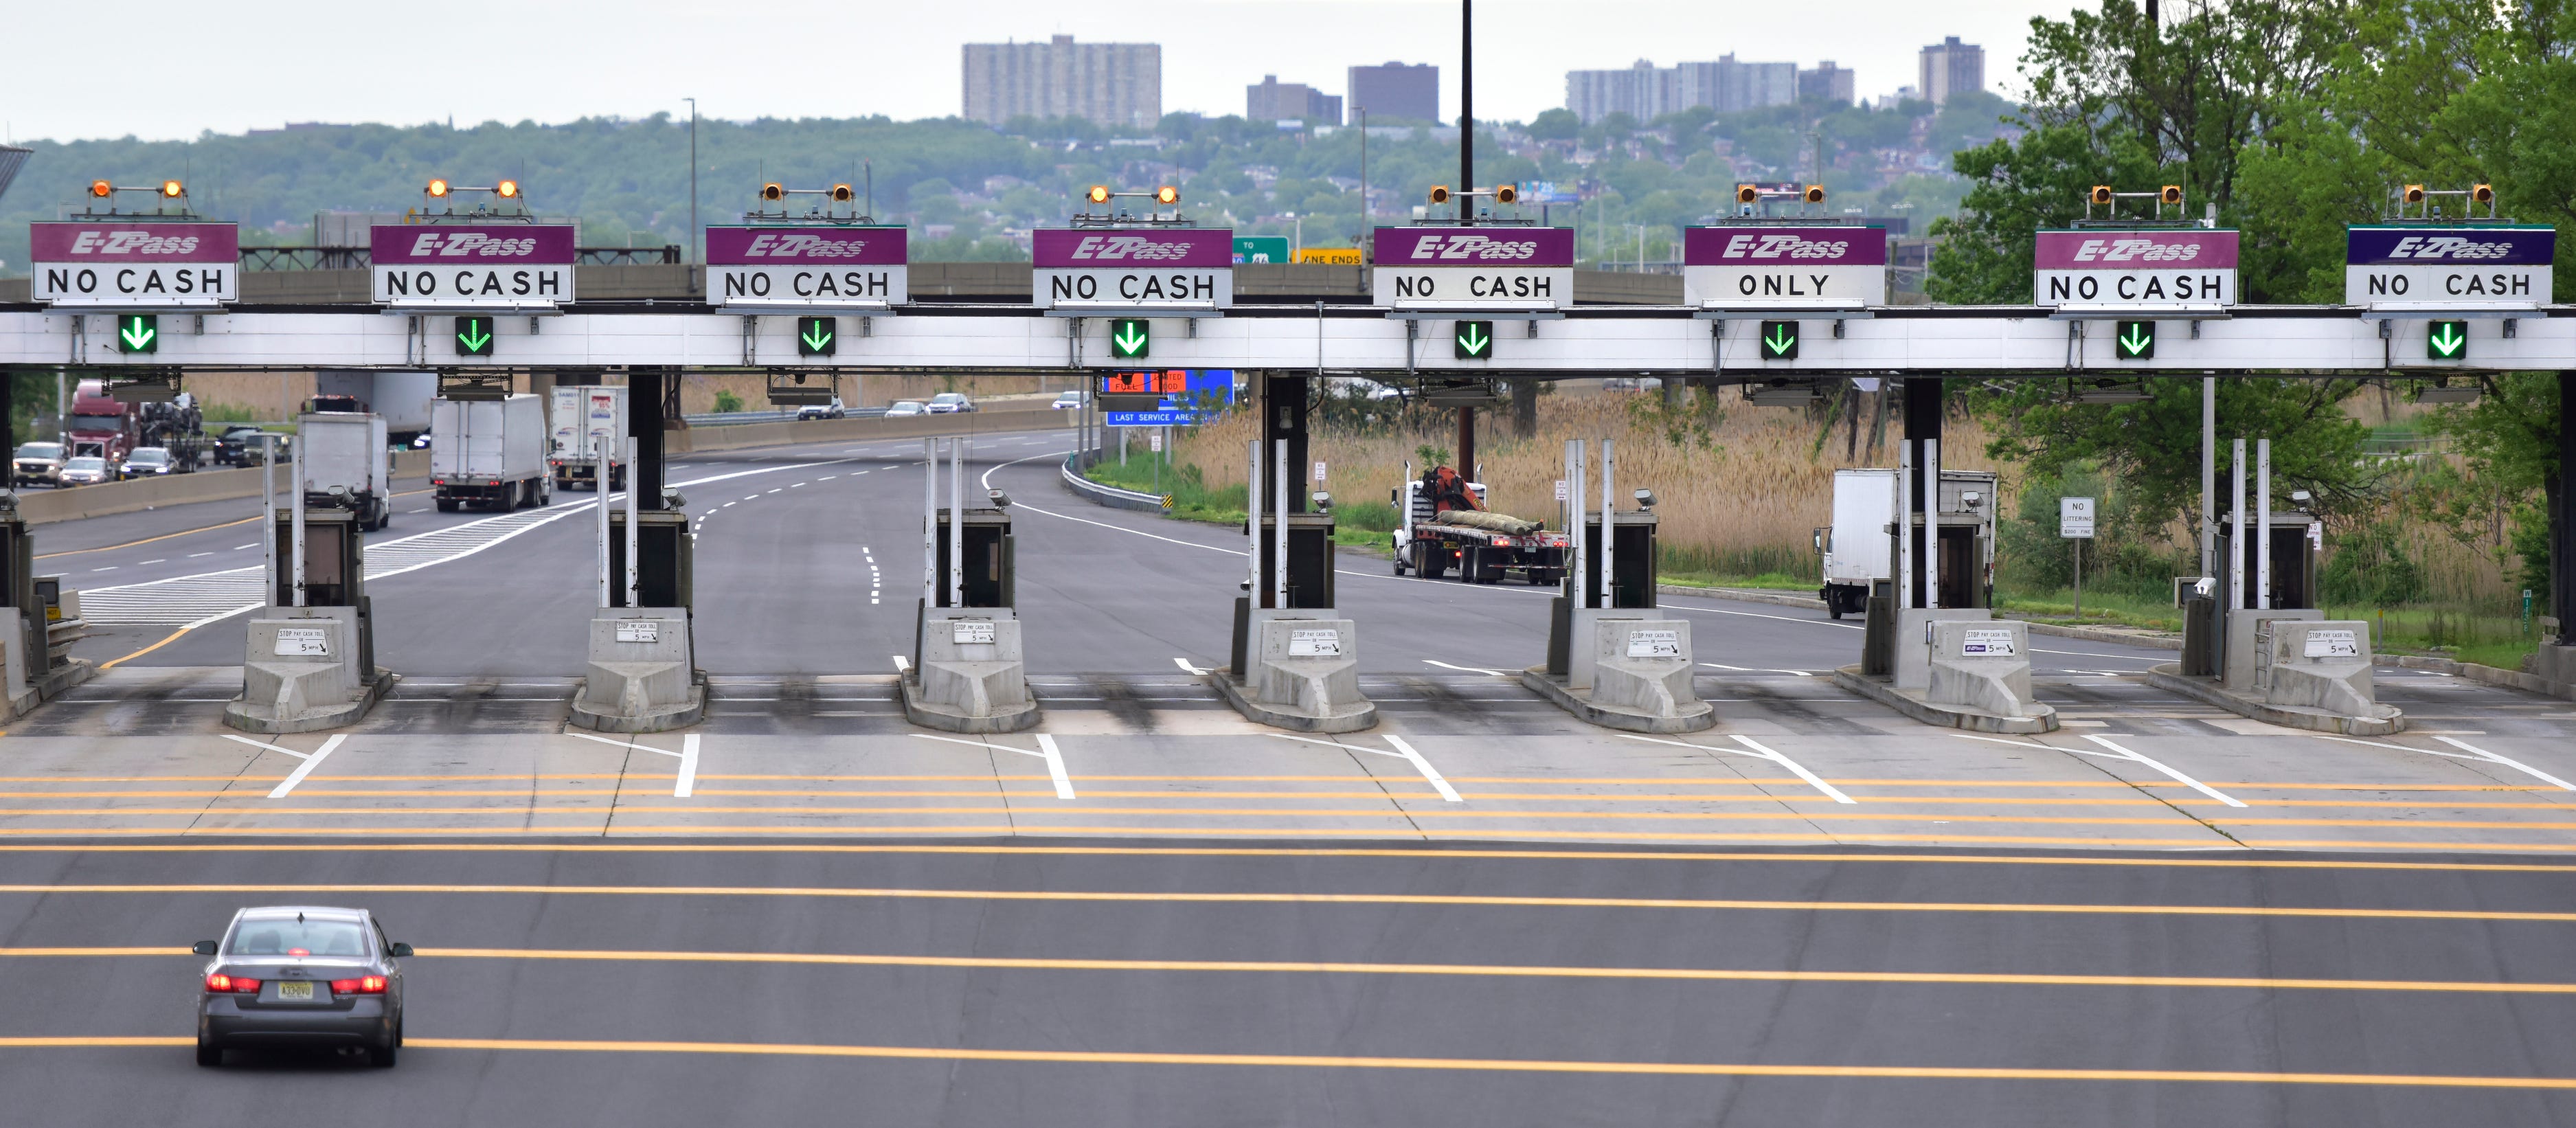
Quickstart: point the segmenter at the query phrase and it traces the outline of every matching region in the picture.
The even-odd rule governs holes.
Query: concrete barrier
[[[972,414],[768,423],[667,431],[665,455],[827,442],[952,435],[967,431],[1022,431],[1072,426],[1075,413],[1054,411],[1042,400],[1034,406],[980,411]],[[260,467],[215,470],[62,489],[30,490],[18,493],[20,511],[27,524],[41,524],[140,511],[176,505],[259,496]],[[404,450],[395,454],[392,471],[396,479],[423,478],[429,473],[429,450]]]
[[[666,432],[665,453],[671,455],[787,445],[953,435],[970,432],[1017,431],[1072,427],[1077,412],[1052,410],[1047,401],[1036,401],[1032,407],[984,410],[968,415],[943,414],[885,418],[791,421],[695,428]]]
[[[21,517],[31,525],[149,510],[174,505],[252,497],[259,495],[262,467],[249,467],[197,472],[68,488],[22,491],[18,495]],[[424,477],[429,471],[429,452],[425,450],[398,451],[393,460],[392,473],[396,479]]]

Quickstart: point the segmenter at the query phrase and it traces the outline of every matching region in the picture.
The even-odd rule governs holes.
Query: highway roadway
[[[0,963],[17,983],[0,1023],[0,1070],[14,1124],[276,1125],[285,1116],[371,1124],[778,1125],[1863,1125],[2060,1128],[2066,1125],[2533,1125],[2575,1123],[2576,967],[2566,868],[2101,854],[2088,857],[1592,854],[1581,851],[1209,849],[1160,842],[883,848],[710,842],[505,848],[453,842],[406,847],[169,843],[111,852],[81,845],[19,845],[0,854]],[[407,1053],[389,1073],[320,1054],[240,1051],[220,1074],[193,1065],[187,1034],[195,939],[210,938],[241,903],[366,905],[421,954],[408,961]]]
[[[1038,730],[985,740],[912,729],[891,700],[920,582],[918,440],[693,455],[671,469],[696,524],[698,644],[713,678],[710,717],[685,732],[622,738],[565,729],[594,590],[591,498],[511,514],[437,514],[411,493],[369,552],[382,662],[405,675],[392,697],[343,732],[250,739],[215,723],[238,684],[253,501],[40,526],[38,546],[101,621],[79,651],[114,667],[0,732],[0,962],[22,985],[0,1028],[12,1123],[268,1123],[290,1108],[394,1124],[1590,1124],[2227,1125],[2576,1123],[2576,705],[2423,672],[2382,670],[2381,693],[2415,721],[2404,735],[2360,741],[2274,728],[2158,693],[2135,675],[2170,651],[2037,636],[2036,684],[2067,727],[2039,737],[1992,737],[1919,726],[1821,676],[1857,655],[1858,626],[1772,603],[1668,597],[1693,626],[1718,729],[1667,740],[1590,729],[1506,676],[1540,658],[1548,590],[1395,577],[1382,558],[1346,553],[1339,582],[1382,724],[1331,739],[1273,732],[1237,718],[1191,671],[1217,664],[1243,563],[1240,532],[1089,505],[1057,482],[1064,431],[977,434],[969,475],[1013,497]],[[220,1075],[190,1064],[187,945],[257,903],[363,904],[414,945],[409,1052],[390,1074],[313,1055],[241,1055]]]

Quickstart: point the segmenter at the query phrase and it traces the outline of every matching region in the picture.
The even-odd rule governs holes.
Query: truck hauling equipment
[[[1496,583],[1515,571],[1533,586],[1557,583],[1565,576],[1568,537],[1545,531],[1542,523],[1491,512],[1484,508],[1485,485],[1467,482],[1452,467],[1435,466],[1418,480],[1409,480],[1390,497],[1401,517],[1392,535],[1395,575],[1412,571],[1426,578],[1438,577],[1455,567],[1462,582]]]

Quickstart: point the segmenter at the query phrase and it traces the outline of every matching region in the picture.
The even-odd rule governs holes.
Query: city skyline
[[[208,54],[321,55],[353,60],[351,44],[420,42],[421,27],[398,12],[328,6],[314,0],[283,5],[258,24],[206,22],[200,10],[171,0],[140,0],[119,12],[127,26],[189,26],[187,36],[138,36],[109,68],[82,51],[29,51],[0,80],[0,133],[21,141],[121,137],[178,139],[300,122],[565,122],[585,117],[686,116],[691,96],[706,115],[730,119],[885,116],[902,120],[960,115],[959,50],[966,42],[1043,41],[1062,33],[1084,42],[1156,43],[1162,47],[1162,110],[1219,116],[1243,111],[1245,87],[1269,73],[1343,97],[1347,68],[1395,60],[1438,66],[1443,119],[1458,112],[1457,4],[1444,0],[1141,0],[1112,12],[993,0],[966,23],[937,10],[871,12],[866,37],[855,47],[777,35],[776,27],[848,17],[813,0],[782,0],[771,21],[753,24],[672,0],[580,1],[534,5],[471,53],[437,62],[436,81],[318,84],[296,68],[234,68],[213,79],[190,77]],[[1639,55],[1634,27],[1657,27],[1652,53],[1690,58],[1831,59],[1856,72],[1864,99],[1913,84],[1919,49],[1952,34],[1986,47],[1990,69],[2009,72],[2034,14],[2062,15],[2074,0],[1973,1],[1932,12],[1893,0],[1848,0],[1828,32],[1807,9],[1728,14],[1685,3],[1600,0],[1572,22],[1554,4],[1491,0],[1477,7],[1477,113],[1481,119],[1526,121],[1563,103],[1566,70],[1623,65]],[[16,18],[27,43],[80,43],[95,31],[75,8],[37,7]],[[590,66],[565,45],[592,42],[614,25],[620,58],[654,66]],[[808,68],[832,68],[831,81],[795,81]]]

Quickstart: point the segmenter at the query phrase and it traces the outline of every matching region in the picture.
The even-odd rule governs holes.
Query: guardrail
[[[747,411],[689,414],[682,417],[691,426],[723,426],[750,423],[792,421],[798,418],[798,412],[789,408],[761,411]],[[885,415],[888,409],[884,406],[846,409],[844,418],[877,418]]]
[[[1068,456],[1059,472],[1069,492],[1106,507],[1158,513],[1169,513],[1163,498],[1150,493],[1124,489],[1089,480],[1079,472],[1078,466],[1084,463],[1083,452],[1076,452]]]

